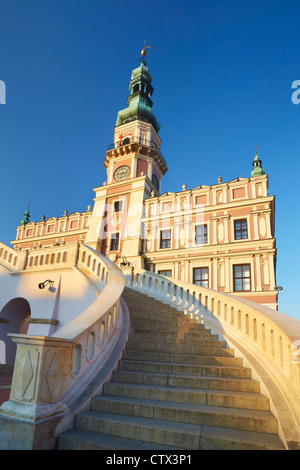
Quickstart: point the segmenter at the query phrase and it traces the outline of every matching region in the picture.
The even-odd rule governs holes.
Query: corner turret
[[[27,210],[24,214],[24,218],[23,219],[20,223],[20,225],[24,225],[23,226],[27,225],[30,221],[29,205],[28,204],[28,208]]]
[[[257,148],[255,148],[255,155],[256,153],[253,163],[253,169],[251,173],[251,177],[263,175],[266,173],[262,167],[262,162],[257,153]]]

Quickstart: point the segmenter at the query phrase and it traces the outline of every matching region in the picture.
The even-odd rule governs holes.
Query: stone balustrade
[[[10,247],[0,242],[0,263],[7,267],[10,272],[18,272],[23,270],[30,271],[55,269],[61,267],[73,266],[76,262],[78,254],[79,246],[77,243],[67,245],[48,248],[44,248],[38,251],[17,251]]]
[[[17,252],[12,248],[8,246],[1,242],[0,243],[0,263],[4,265],[10,271],[19,271],[23,270],[26,265],[27,259],[27,252]]]
[[[260,382],[262,392],[269,396],[273,412],[278,419],[281,437],[288,447],[294,442],[300,443],[300,357],[298,350],[300,343],[300,322],[280,312],[253,302],[227,294],[169,278],[153,273],[135,268],[124,271],[127,286],[169,304],[196,318],[220,337],[226,341],[228,346],[233,348],[238,356],[242,357],[245,364],[252,369],[254,378]]]
[[[66,267],[75,265],[77,260],[78,254],[79,246],[77,243],[64,246],[60,246],[48,248],[43,248],[43,250],[37,251],[32,251],[28,252],[28,256],[27,260],[26,271],[55,269],[63,266]]]

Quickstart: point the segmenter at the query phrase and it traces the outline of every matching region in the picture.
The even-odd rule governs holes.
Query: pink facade
[[[25,225],[17,226],[17,239],[11,242],[16,250],[35,249],[46,247],[55,246],[62,244],[75,243],[79,241],[83,242],[88,228],[92,210],[89,208],[87,212],[79,213],[75,212],[69,215],[66,213],[63,217],[44,219],[38,222],[30,222]]]
[[[277,296],[275,274],[276,247],[274,235],[274,197],[267,194],[268,180],[266,174],[258,177],[236,179],[227,183],[220,183],[210,186],[205,186],[170,194],[166,193],[158,197],[152,197],[145,200],[146,216],[143,220],[145,228],[147,266],[149,270],[192,283],[198,281],[207,287],[225,292],[231,292],[249,299],[275,307],[277,303]],[[240,271],[245,271],[246,275],[237,278]]]

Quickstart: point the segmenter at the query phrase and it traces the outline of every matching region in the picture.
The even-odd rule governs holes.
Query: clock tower
[[[123,258],[139,267],[143,267],[143,260],[141,256],[143,232],[141,220],[144,214],[144,200],[152,195],[160,196],[161,181],[168,168],[160,150],[161,140],[158,134],[160,126],[152,110],[153,103],[151,97],[153,93],[152,78],[145,60],[146,52],[145,47],[141,53],[140,66],[132,71],[126,108],[118,112],[114,133],[114,142],[109,147],[105,156],[104,165],[107,171],[107,180],[101,187],[93,189],[96,194],[93,212],[86,240],[87,244],[117,263]]]

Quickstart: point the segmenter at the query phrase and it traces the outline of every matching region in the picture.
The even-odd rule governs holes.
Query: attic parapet
[[[31,249],[35,249],[43,247],[57,246],[66,244],[68,241],[72,242],[83,241],[88,228],[92,212],[90,205],[88,210],[82,213],[76,212],[69,214],[66,211],[64,215],[60,217],[51,217],[46,220],[44,216],[39,222],[30,222],[25,225],[21,225],[17,227],[17,233],[16,240],[10,241],[16,250]]]
[[[170,204],[179,209],[184,207],[185,210],[195,208],[200,205],[207,206],[219,206],[219,208],[225,207],[225,204],[237,204],[253,203],[253,200],[270,197],[271,200],[274,197],[268,195],[268,178],[266,174],[261,176],[248,178],[236,178],[228,182],[221,182],[211,185],[200,185],[192,189],[188,189],[184,183],[182,190],[177,192],[166,192],[157,197],[152,196],[144,201],[146,206],[154,203],[158,204]]]

